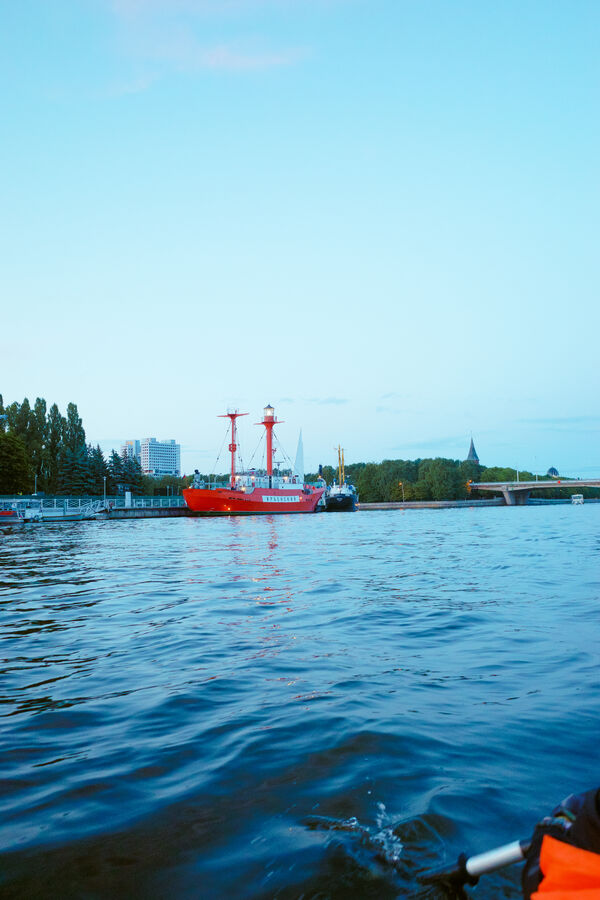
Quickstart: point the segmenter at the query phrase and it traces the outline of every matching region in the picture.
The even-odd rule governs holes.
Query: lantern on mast
[[[273,428],[275,424],[281,424],[274,414],[274,409],[269,403],[264,409],[264,417],[262,423],[255,423],[264,425],[266,432],[266,452],[267,474],[270,478],[273,473]]]

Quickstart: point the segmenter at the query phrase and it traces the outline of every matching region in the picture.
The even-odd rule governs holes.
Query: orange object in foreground
[[[545,835],[542,842],[540,857],[540,867],[544,877],[537,891],[531,894],[531,900],[600,900],[600,855],[579,848]]]

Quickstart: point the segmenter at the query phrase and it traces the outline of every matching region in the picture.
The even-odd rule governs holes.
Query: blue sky
[[[595,2],[463,2],[456,0],[205,0],[5,0],[0,3],[0,112],[3,122],[0,217],[3,360],[0,389],[6,401],[41,395],[63,407],[76,401],[90,439],[108,448],[132,437],[176,438],[182,445],[183,469],[209,469],[221,444],[223,420],[215,417],[232,405],[250,413],[240,424],[243,446],[253,450],[261,408],[269,401],[283,420],[279,437],[291,456],[302,426],[307,467],[334,460],[333,447],[342,442],[348,461],[436,455],[464,458],[472,432],[482,462],[587,474],[600,472],[597,344],[600,322],[598,298],[600,5]]]

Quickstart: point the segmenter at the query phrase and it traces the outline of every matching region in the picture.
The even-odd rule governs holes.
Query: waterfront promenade
[[[200,514],[188,509],[182,497],[132,497],[130,504],[122,497],[106,497],[106,506],[83,518],[94,518],[101,521],[165,518],[195,517]],[[524,490],[516,503],[506,502],[505,496],[486,499],[420,501],[360,502],[356,505],[359,511],[417,510],[425,509],[477,508],[523,505],[569,504],[571,499],[531,499]],[[55,522],[65,521],[90,504],[91,497],[80,497],[39,498],[31,497],[2,497],[0,502],[10,504],[18,501],[19,505],[37,504],[45,514],[40,517],[47,522]],[[600,499],[586,499],[586,503],[600,503]],[[498,485],[495,490],[503,490],[504,485]],[[103,502],[94,498],[94,505]],[[574,482],[580,486],[583,482]]]

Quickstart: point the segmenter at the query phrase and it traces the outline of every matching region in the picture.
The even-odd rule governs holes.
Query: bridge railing
[[[596,488],[600,487],[600,479],[584,479],[564,478],[566,479],[541,480],[485,482],[469,482],[470,489],[506,491],[531,490],[538,489],[542,490],[555,489],[566,489],[588,487]]]

